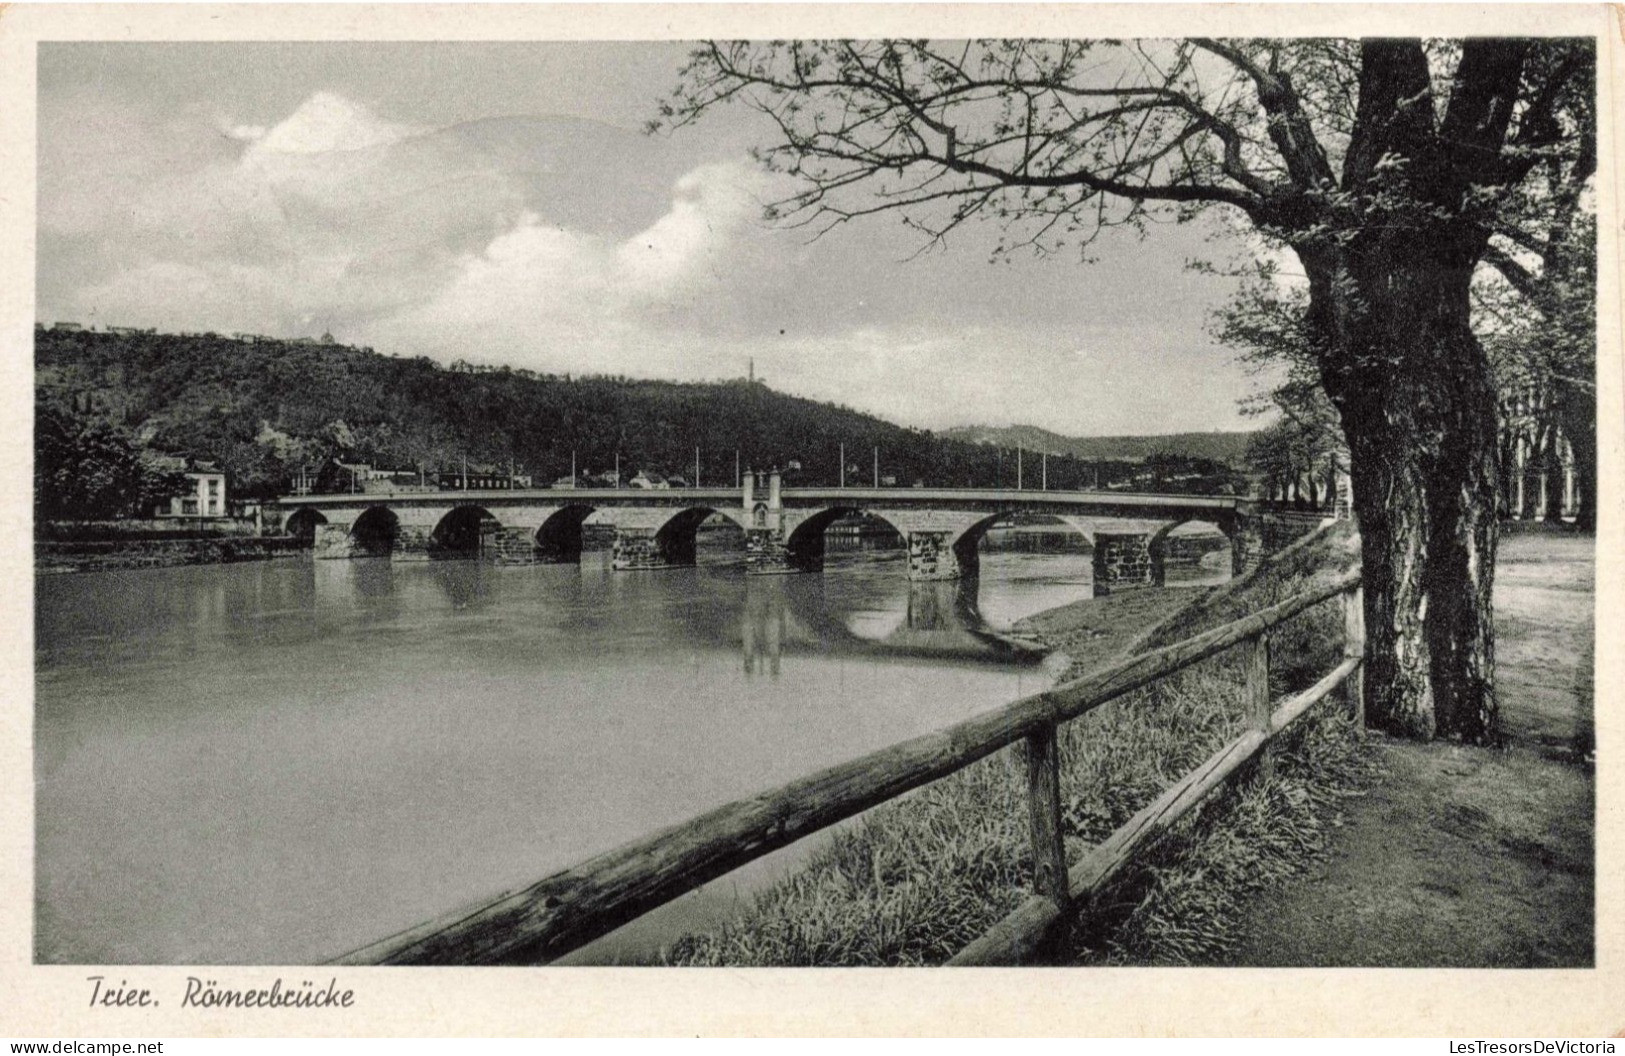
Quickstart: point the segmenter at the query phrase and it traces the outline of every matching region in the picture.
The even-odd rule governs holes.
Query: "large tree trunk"
[[[1539,471],[1544,427],[1538,424],[1531,427],[1522,449],[1523,461],[1519,468],[1520,482],[1523,492],[1522,506],[1517,519],[1524,521],[1536,520],[1539,512],[1540,478]]]
[[[1557,410],[1572,451],[1575,480],[1575,527],[1584,531],[1596,531],[1596,488],[1597,458],[1596,435],[1596,400],[1591,393],[1575,389],[1560,389],[1557,398]]]
[[[1554,426],[1550,432],[1544,467],[1544,494],[1546,498],[1544,516],[1546,523],[1561,524],[1563,519],[1565,491],[1565,474],[1561,451],[1562,439],[1561,431]]]
[[[1498,510],[1499,516],[1504,519],[1510,518],[1515,510],[1516,488],[1513,475],[1516,467],[1516,432],[1509,427],[1502,431],[1498,445],[1498,479],[1499,483]]]
[[[1318,282],[1311,267],[1312,313],[1331,329],[1333,352],[1323,374],[1328,393],[1340,411],[1350,451],[1355,507],[1362,539],[1368,650],[1367,715],[1380,726],[1408,737],[1448,736],[1483,744],[1496,736],[1491,599],[1495,558],[1498,484],[1497,399],[1486,358],[1468,323],[1470,267],[1451,267],[1424,249],[1405,256],[1391,243],[1365,259],[1342,256],[1337,269]]]
[[[1353,504],[1361,539],[1368,669],[1364,680],[1367,719],[1374,725],[1405,736],[1428,740],[1436,730],[1435,708],[1430,683],[1430,667],[1423,625],[1425,610],[1424,567],[1427,559],[1428,513],[1423,472],[1413,452],[1395,443],[1384,414],[1351,409],[1344,414],[1344,429],[1350,451]]]
[[[1440,407],[1445,427],[1431,461],[1429,489],[1430,523],[1426,628],[1429,647],[1438,733],[1474,743],[1489,743],[1498,737],[1498,712],[1494,689],[1493,584],[1498,525],[1496,513],[1497,449],[1496,391],[1487,359],[1463,317],[1461,327],[1441,342],[1434,387],[1450,394]]]

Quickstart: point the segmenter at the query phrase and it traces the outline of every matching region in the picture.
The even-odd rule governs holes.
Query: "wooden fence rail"
[[[1352,675],[1355,690],[1364,650],[1357,573],[1172,645],[1146,652],[946,728],[841,764],[616,848],[518,891],[505,893],[346,954],[339,964],[536,964],[550,962],[706,882],[790,843],[964,768],[1000,749],[1024,741],[1036,895],[949,963],[1016,964],[1032,956],[1076,902],[1085,904],[1140,851],[1265,747],[1283,728]],[[1108,702],[1242,643],[1251,643],[1247,672],[1252,727],[1165,793],[1067,871],[1061,827],[1057,726]],[[1307,691],[1269,711],[1267,631],[1288,619],[1340,594],[1345,598],[1345,660]]]

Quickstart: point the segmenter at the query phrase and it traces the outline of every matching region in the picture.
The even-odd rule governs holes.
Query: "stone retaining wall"
[[[35,566],[40,573],[49,573],[163,567],[262,560],[298,554],[309,548],[307,541],[294,537],[256,537],[244,536],[214,539],[93,541],[75,542],[39,542],[35,544]]]

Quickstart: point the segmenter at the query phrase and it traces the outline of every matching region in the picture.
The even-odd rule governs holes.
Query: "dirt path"
[[[1594,771],[1591,763],[1594,541],[1589,538],[1525,533],[1502,538],[1497,569],[1498,682],[1509,745],[1504,749],[1465,748],[1441,743],[1422,745],[1371,735],[1384,774],[1338,821],[1341,831],[1327,859],[1251,912],[1241,927],[1244,939],[1221,963],[1256,966],[1589,966],[1594,960]]]

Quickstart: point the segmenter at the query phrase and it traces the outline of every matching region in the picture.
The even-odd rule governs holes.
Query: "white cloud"
[[[220,158],[217,138],[194,164],[132,167],[132,176],[93,199],[80,197],[42,220],[42,231],[71,237],[87,231],[113,236],[116,251],[104,257],[107,273],[81,281],[68,304],[52,308],[55,313],[128,325],[247,330],[278,334],[304,332],[312,319],[348,320],[420,304],[451,276],[460,246],[482,244],[511,221],[523,205],[515,180],[478,157],[458,153],[455,143],[426,139],[424,128],[383,119],[367,108],[328,92],[317,92],[270,129],[230,123],[197,130],[193,137],[222,136],[245,144],[233,158]],[[110,153],[147,146],[141,128],[131,127],[105,144]],[[166,141],[152,152],[173,157],[182,145]]]
[[[762,179],[744,164],[712,164],[696,168],[677,181],[669,210],[645,229],[621,241],[561,227],[531,209],[482,249],[457,260],[454,277],[421,305],[369,328],[374,344],[451,350],[468,346],[470,358],[517,358],[521,364],[650,374],[672,369],[672,335],[662,332],[661,314],[675,303],[696,297],[707,287],[726,282],[740,231],[759,209],[755,195]],[[561,338],[573,343],[564,355],[577,360],[571,365],[558,364]]]
[[[252,164],[274,155],[285,154],[304,155],[363,150],[398,142],[425,130],[408,124],[392,122],[381,118],[365,106],[328,91],[318,91],[312,95],[289,117],[258,136],[241,136],[255,141],[244,161]],[[253,126],[238,126],[250,131]]]
[[[760,212],[758,193],[766,182],[761,173],[739,164],[712,164],[695,169],[678,180],[671,209],[648,229],[626,240],[615,252],[618,269],[632,289],[667,289],[693,275],[696,269],[709,265],[717,275],[724,269],[727,243],[744,222]]]

